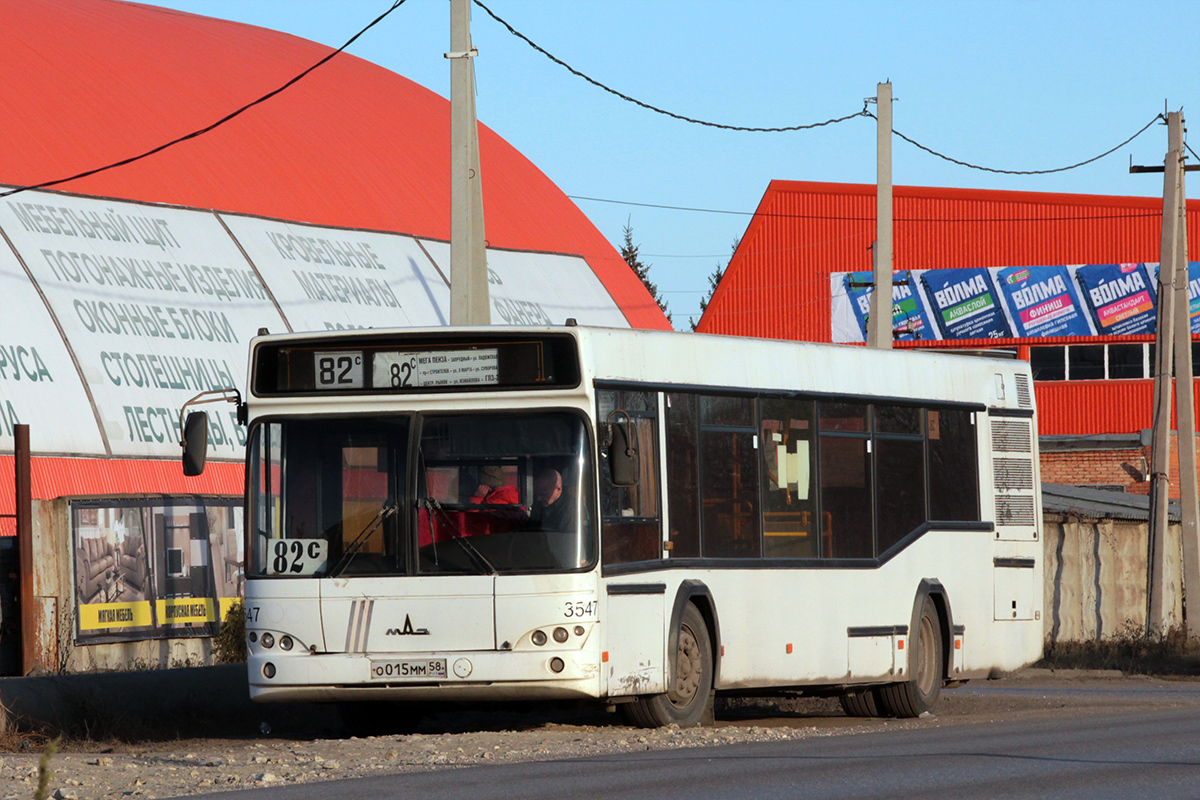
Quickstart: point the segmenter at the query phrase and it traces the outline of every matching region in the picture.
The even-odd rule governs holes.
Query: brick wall
[[[1114,449],[1079,451],[1043,452],[1040,455],[1041,477],[1044,482],[1088,486],[1122,486],[1127,493],[1149,494],[1149,483],[1144,476],[1149,472],[1151,455],[1149,446],[1124,449]],[[1170,465],[1170,497],[1179,498],[1178,452],[1172,440],[1172,451]]]

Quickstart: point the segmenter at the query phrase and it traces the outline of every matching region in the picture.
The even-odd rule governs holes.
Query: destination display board
[[[264,340],[256,343],[252,395],[364,394],[372,394],[539,389],[573,389],[579,385],[580,369],[575,338],[567,333],[526,334],[499,330],[495,333],[366,333],[342,339],[305,338],[294,340]]]
[[[151,499],[117,499],[71,502],[71,519],[77,643],[90,643],[214,635],[225,612],[242,593],[244,555],[241,500],[188,497]]]
[[[923,270],[895,274],[898,282],[904,279],[918,297],[914,299],[894,288],[893,324],[897,339],[962,339],[1153,335],[1156,329],[1158,264],[1142,263]],[[866,271],[830,274],[832,342],[863,342],[866,338],[866,324],[870,306],[872,274]],[[1200,262],[1190,262],[1188,292],[1192,332],[1200,334]],[[924,308],[936,324],[912,325],[901,320],[920,319]]]

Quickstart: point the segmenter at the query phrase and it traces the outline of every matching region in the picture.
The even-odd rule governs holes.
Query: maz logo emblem
[[[404,625],[402,629],[390,628],[386,630],[385,635],[430,635],[430,631],[426,628],[414,628],[411,622],[410,616],[406,614]]]

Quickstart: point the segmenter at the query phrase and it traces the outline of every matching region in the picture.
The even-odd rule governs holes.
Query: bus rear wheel
[[[909,635],[909,646],[915,647],[914,666],[908,681],[884,685],[879,690],[879,700],[886,715],[901,718],[913,718],[932,710],[938,700],[945,676],[944,651],[939,614],[932,598],[926,597],[923,602],[921,615],[915,638]]]
[[[631,723],[640,727],[652,728],[674,724],[682,728],[698,726],[712,717],[714,662],[711,640],[704,618],[693,604],[689,603],[685,608],[681,618],[676,651],[670,663],[668,692],[643,698],[622,707]]]
[[[842,709],[849,717],[879,717],[884,716],[879,707],[877,687],[860,687],[847,689],[840,695],[839,699]]]

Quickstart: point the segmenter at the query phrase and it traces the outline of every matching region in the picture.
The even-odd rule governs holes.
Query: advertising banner
[[[912,272],[895,272],[893,278],[893,337],[898,341],[936,338],[930,334],[932,326],[927,308]],[[850,300],[849,304],[858,327],[858,338],[865,341],[870,307],[870,299],[873,292],[871,272],[841,273],[840,289]]]
[[[1127,263],[1060,266],[1001,267],[978,269],[915,270],[908,273],[894,273],[898,283],[903,275],[920,288],[910,308],[897,290],[894,294],[894,330],[896,339],[951,339],[1081,337],[1103,335],[1153,335],[1156,327],[1157,263]],[[865,342],[865,325],[871,292],[869,272],[830,273],[832,342]],[[1200,334],[1200,262],[1190,262],[1188,290],[1191,331]],[[909,331],[901,328],[902,313],[919,320],[923,306],[937,325],[908,324]]]
[[[183,498],[77,501],[71,504],[76,607],[76,642],[105,642],[214,635],[226,609],[242,594],[243,558],[241,500]]]
[[[997,283],[1011,312],[1017,337],[1090,336],[1091,330],[1066,268],[1061,266],[1028,268],[1008,268],[997,270]]]
[[[1013,335],[994,287],[991,273],[985,269],[948,269],[922,271],[919,278],[943,339],[1009,338]]]
[[[118,456],[179,458],[179,406],[200,391],[244,386],[248,341],[260,327],[286,329],[260,280],[213,213],[70,196],[25,193],[0,201],[0,224],[36,282],[77,361],[96,408],[108,453]],[[210,412],[209,452],[213,458],[236,459],[244,456],[244,429],[236,423],[232,406]],[[76,421],[96,426],[94,414]]]
[[[576,256],[496,250],[489,249],[486,254],[489,277],[489,297],[491,305],[491,325],[562,325],[567,318],[575,318],[579,324],[629,328],[629,322],[585,260]],[[420,240],[446,277],[452,280],[450,265],[450,247],[448,243],[425,240]]]
[[[449,287],[415,239],[400,235],[324,228],[248,217],[220,215],[262,277],[294,331],[326,331],[373,327],[380,328],[447,325],[449,318]]]
[[[1096,332],[1103,335],[1153,334],[1156,328],[1155,293],[1146,264],[1129,263],[1125,264],[1089,265],[1077,267],[1076,278],[1080,285]]]
[[[39,453],[72,455],[105,452],[93,412],[77,370],[41,298],[11,251],[0,243],[0,293],[4,306],[0,314],[0,451],[12,452],[15,448],[14,433],[16,424],[28,424],[35,433],[34,443]]]

